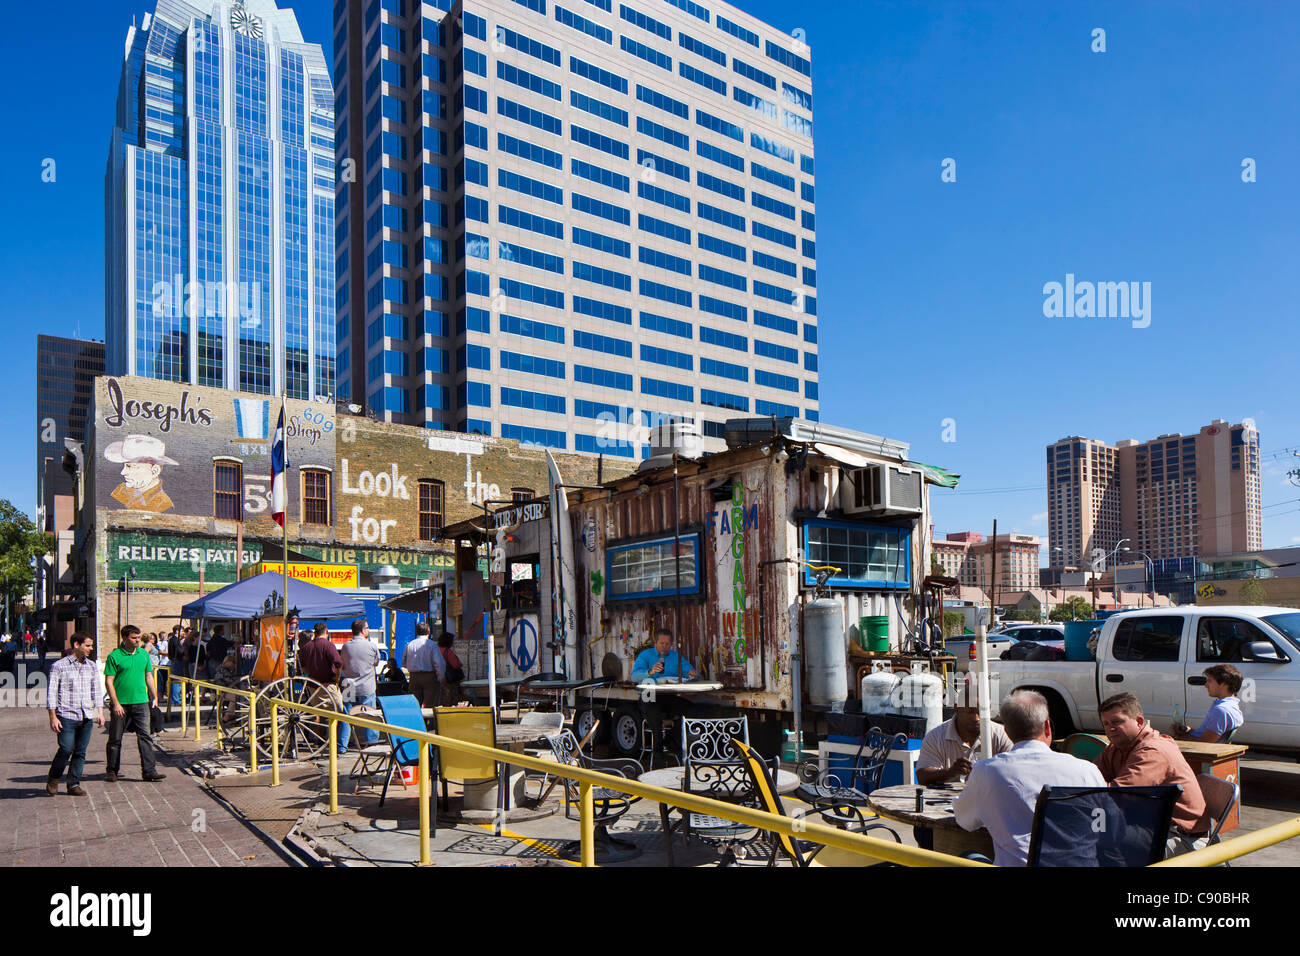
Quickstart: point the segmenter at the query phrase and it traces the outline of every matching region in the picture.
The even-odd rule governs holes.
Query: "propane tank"
[[[865,674],[861,682],[860,691],[863,713],[869,715],[883,714],[891,710],[895,694],[902,680],[901,676],[893,673],[891,664],[887,661],[873,661],[870,674]]]
[[[837,703],[842,705],[847,698],[848,678],[847,674],[846,645],[843,606],[837,601],[826,598],[819,598],[808,603],[805,608],[805,654],[809,691],[809,702],[815,706],[829,707]]]
[[[905,716],[925,718],[925,728],[927,733],[942,722],[944,685],[941,679],[930,673],[929,664],[925,662],[912,662],[911,673],[902,678],[900,687],[902,704],[901,711]]]

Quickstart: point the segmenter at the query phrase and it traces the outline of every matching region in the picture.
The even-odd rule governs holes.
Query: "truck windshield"
[[[1300,612],[1272,615],[1262,618],[1285,636],[1296,648],[1300,651]]]

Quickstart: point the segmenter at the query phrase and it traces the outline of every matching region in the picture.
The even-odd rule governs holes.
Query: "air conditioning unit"
[[[841,483],[841,507],[845,514],[906,515],[919,515],[922,510],[922,474],[917,470],[882,463],[854,469],[843,469],[844,479]]]

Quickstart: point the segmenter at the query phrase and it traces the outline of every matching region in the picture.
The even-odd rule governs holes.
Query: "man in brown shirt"
[[[1117,786],[1150,786],[1179,784],[1184,789],[1173,811],[1172,824],[1181,834],[1191,835],[1204,832],[1208,827],[1205,799],[1193,772],[1172,738],[1159,732],[1145,720],[1140,703],[1134,695],[1122,692],[1103,701],[1099,709],[1104,729],[1111,743],[1095,762],[1107,783]]]

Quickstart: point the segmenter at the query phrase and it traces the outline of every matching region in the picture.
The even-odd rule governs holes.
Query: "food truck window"
[[[506,588],[507,594],[507,609],[521,611],[534,610],[540,607],[540,568],[538,555],[534,555],[519,559],[512,559],[509,563],[509,580]]]
[[[910,529],[878,526],[846,522],[815,520],[805,523],[803,530],[804,548],[807,561],[813,565],[832,565],[842,570],[828,582],[831,586],[868,588],[905,589],[910,588]],[[803,576],[805,586],[812,587],[816,583],[812,572],[805,566]]]
[[[680,594],[685,595],[699,594],[701,589],[697,574],[700,540],[697,534],[680,537],[677,559],[674,559],[674,538],[670,537],[607,548],[607,601],[672,597],[678,593],[676,571],[680,567]]]

